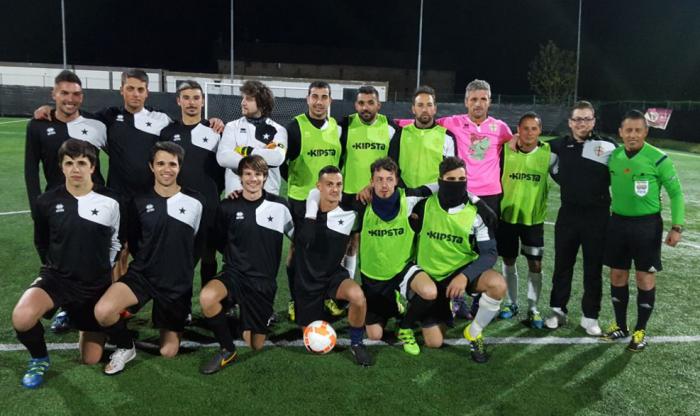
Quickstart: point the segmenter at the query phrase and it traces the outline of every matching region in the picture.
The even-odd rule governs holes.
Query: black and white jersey
[[[218,164],[216,155],[220,140],[220,135],[210,128],[208,121],[203,120],[199,123],[194,125],[185,125],[180,122],[175,122],[161,131],[160,138],[164,141],[171,141],[181,146],[185,151],[185,158],[178,176],[178,183],[183,187],[194,189],[202,194],[206,200],[206,209],[216,210],[224,184],[224,169]]]
[[[255,288],[276,286],[276,278],[282,254],[283,235],[293,236],[294,229],[291,213],[286,200],[270,193],[264,192],[262,197],[255,201],[249,201],[241,197],[222,201],[217,213],[216,228],[218,234],[217,239],[217,248],[224,254],[224,268],[231,268],[248,279]]]
[[[147,193],[134,197],[128,206],[128,245],[134,259],[129,265],[129,269],[142,275],[159,295],[172,300],[176,299],[191,290],[194,270],[194,261],[197,250],[196,238],[203,213],[204,197],[196,191],[182,188],[180,192],[168,198],[158,195],[153,188]]]
[[[40,186],[39,165],[41,164],[46,182],[45,192],[65,184],[65,179],[61,169],[58,157],[58,150],[65,141],[72,138],[87,141],[98,149],[104,148],[106,144],[106,126],[92,115],[81,111],[80,116],[70,122],[65,123],[57,119],[53,109],[51,115],[52,121],[32,119],[27,126],[25,152],[25,180],[30,206],[33,207],[34,202],[41,192]],[[95,184],[104,185],[104,180],[100,172],[99,157],[92,178]]]
[[[297,281],[301,281],[301,287],[297,287],[297,290],[314,291],[324,289],[331,274],[337,270],[340,266],[350,239],[351,233],[356,227],[357,213],[353,210],[347,210],[339,206],[328,212],[319,212],[315,220],[306,219],[300,229],[296,231],[295,246],[295,262]]]
[[[252,119],[242,117],[226,124],[217,154],[217,159],[220,165],[226,168],[226,179],[225,190],[227,194],[233,191],[242,189],[240,178],[237,174],[238,164],[244,156],[235,149],[248,149],[247,155],[255,154],[263,157],[270,168],[264,188],[267,192],[278,195],[281,184],[281,178],[279,166],[283,164],[286,155],[288,138],[287,131],[284,127],[267,117]]]
[[[111,269],[121,246],[119,239],[120,220],[121,216],[119,199],[113,192],[97,184],[89,194],[78,197],[72,196],[63,184],[39,196],[36,201],[34,216],[34,236],[36,248],[44,265],[63,278],[81,282],[87,287],[103,287],[111,282]]]
[[[130,198],[136,195],[146,193],[153,187],[154,179],[148,164],[151,150],[154,145],[159,139],[161,131],[173,121],[164,113],[143,109],[136,114],[132,114],[122,107],[111,107],[102,110],[95,115],[107,125],[107,151],[110,159],[107,182],[108,186],[121,194],[124,198]]]

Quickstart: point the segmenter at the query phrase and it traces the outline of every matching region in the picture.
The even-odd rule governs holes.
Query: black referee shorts
[[[276,284],[274,279],[269,282],[260,282],[258,278],[256,284],[252,284],[251,279],[242,274],[232,270],[224,270],[223,272],[215,276],[214,279],[221,281],[227,289],[229,295],[234,303],[238,304],[240,309],[240,329],[244,331],[248,330],[256,334],[266,334],[269,332],[268,325],[268,321],[273,312],[275,293],[276,295]]]
[[[91,287],[87,286],[85,282],[64,278],[60,276],[53,270],[46,267],[42,267],[38,276],[29,288],[39,288],[45,291],[53,301],[55,307],[64,309],[70,317],[72,326],[81,331],[96,332],[101,332],[102,328],[97,322],[94,313],[94,308],[96,304],[112,283],[108,280],[104,283]]]
[[[663,229],[663,224],[660,214],[655,214],[637,217],[628,217],[612,214],[607,227],[604,260],[604,264],[614,269],[630,270],[633,261],[636,270],[650,273],[662,271],[661,254],[661,249]]]
[[[130,270],[118,281],[127,285],[137,298],[138,303],[128,309],[131,313],[136,313],[151,300],[153,300],[152,319],[155,328],[164,329],[176,332],[183,332],[184,330],[187,317],[191,312],[191,302],[192,294],[191,290],[175,299],[170,299],[164,296],[159,295],[156,290],[145,277],[136,272]]]

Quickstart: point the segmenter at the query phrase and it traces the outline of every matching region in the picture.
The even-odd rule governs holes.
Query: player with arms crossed
[[[97,157],[93,146],[86,141],[70,139],[61,144],[58,154],[65,185],[52,189],[37,198],[33,215],[35,223],[35,243],[43,264],[38,277],[17,303],[12,315],[12,322],[19,340],[28,350],[31,356],[29,367],[22,380],[22,384],[28,388],[35,388],[42,384],[50,363],[40,318],[48,311],[59,306],[69,312],[74,325],[80,332],[79,348],[81,363],[96,364],[101,360],[105,338],[94,316],[94,306],[111,283],[111,270],[121,246],[118,237],[120,222],[120,208],[117,197],[105,188],[93,183],[91,177],[94,172]]]
[[[662,271],[661,254],[663,224],[661,216],[661,187],[665,188],[671,202],[672,225],[664,242],[673,248],[680,242],[685,213],[684,196],[676,170],[668,155],[645,141],[648,134],[648,127],[642,113],[635,110],[627,113],[620,124],[619,133],[624,145],[614,150],[610,157],[609,168],[611,177],[612,213],[608,226],[604,263],[611,268],[611,295],[616,322],[606,332],[605,337],[611,341],[629,336],[627,324],[627,309],[629,298],[629,270],[633,260],[636,269],[637,299],[637,322],[627,349],[635,352],[642,351],[646,346],[646,327],[654,307],[656,288],[656,272]]]

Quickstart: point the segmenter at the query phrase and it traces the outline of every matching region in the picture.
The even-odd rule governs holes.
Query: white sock
[[[527,297],[530,310],[536,311],[539,298],[541,293],[542,283],[542,273],[528,272],[528,293]]]
[[[506,279],[507,287],[507,292],[506,303],[513,304],[517,304],[518,284],[518,278],[519,278],[516,265],[509,266],[503,263],[503,273]]]
[[[474,320],[470,325],[469,329],[470,337],[474,339],[479,336],[484,328],[493,320],[500,310],[501,300],[497,300],[490,297],[485,293],[482,293],[479,303],[479,309]]]
[[[343,259],[343,267],[344,267],[348,270],[351,279],[354,279],[357,263],[357,255],[345,255]]]

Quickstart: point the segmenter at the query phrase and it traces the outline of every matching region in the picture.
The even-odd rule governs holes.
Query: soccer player
[[[243,337],[248,346],[255,350],[261,350],[266,339],[268,318],[272,315],[274,299],[277,287],[276,276],[282,253],[283,236],[292,237],[294,230],[290,211],[285,200],[263,189],[268,176],[268,166],[261,155],[251,155],[243,158],[238,164],[238,173],[243,189],[239,198],[223,200],[217,213],[216,226],[218,233],[217,246],[224,255],[224,270],[205,286],[200,294],[200,301],[204,315],[220,346],[220,351],[199,370],[204,374],[212,374],[235,361],[236,353],[233,337],[227,321],[222,303],[231,295],[240,307],[240,319],[242,323]]]
[[[588,335],[599,337],[602,333],[598,321],[602,292],[602,270],[606,228],[609,216],[610,202],[609,188],[610,178],[607,165],[610,154],[616,146],[615,141],[594,134],[595,118],[594,109],[590,102],[580,101],[574,104],[568,123],[571,134],[548,141],[551,151],[558,156],[558,163],[553,169],[553,179],[559,184],[561,203],[555,226],[555,259],[550,300],[552,315],[545,320],[545,326],[553,330],[567,322],[567,304],[570,298],[574,267],[579,247],[583,250],[583,278],[582,315],[580,323]]]
[[[270,118],[275,105],[274,94],[263,82],[248,80],[240,88],[242,98],[241,103],[242,117],[226,124],[217,153],[217,159],[220,165],[226,168],[226,194],[243,189],[241,180],[238,174],[238,165],[245,156],[256,155],[262,156],[268,167],[268,176],[265,182],[265,191],[276,195],[280,193],[281,177],[279,167],[284,162],[287,150],[287,130]]]
[[[321,169],[318,174],[317,188],[320,194],[319,212],[315,220],[307,218],[297,230],[295,240],[296,251],[294,256],[295,276],[295,304],[296,320],[299,325],[305,326],[316,320],[325,319],[324,308],[325,299],[349,302],[348,321],[350,328],[351,351],[357,364],[363,366],[372,366],[371,357],[363,342],[364,327],[367,308],[366,300],[361,288],[351,277],[347,269],[341,265],[357,216],[354,210],[346,210],[340,207],[343,184],[342,174],[336,166],[330,165]]]
[[[445,127],[456,136],[457,150],[456,154],[466,162],[469,192],[487,203],[494,213],[498,214],[500,210],[499,205],[502,195],[500,163],[500,156],[502,152],[503,144],[511,140],[512,134],[507,124],[501,120],[489,116],[488,112],[491,102],[491,90],[490,85],[487,81],[476,79],[467,84],[465,95],[465,106],[467,110],[467,114],[449,116],[438,119],[437,123]],[[462,298],[454,300],[454,311],[456,316],[468,318],[476,313],[479,300],[475,298],[472,304],[471,312],[467,313],[466,302]]]
[[[22,380],[23,387],[32,388],[40,387],[50,363],[40,318],[47,312],[60,305],[70,314],[73,324],[80,332],[79,346],[81,363],[96,364],[101,358],[105,339],[93,313],[94,305],[111,283],[110,272],[121,246],[118,237],[120,222],[120,207],[117,197],[105,188],[91,182],[97,159],[95,149],[89,142],[75,139],[67,139],[61,146],[58,153],[64,185],[53,188],[37,198],[34,205],[33,216],[35,223],[35,243],[43,264],[38,277],[24,293],[13,310],[12,323],[19,341],[27,348],[31,356],[28,369]]]
[[[398,127],[384,115],[379,113],[381,106],[378,91],[373,87],[368,85],[359,87],[354,104],[356,112],[342,119],[340,126],[342,131],[340,136],[341,150],[340,165],[344,179],[343,198],[342,204],[349,207],[357,197],[357,193],[368,187],[371,179],[370,166],[374,161],[387,156],[391,141],[395,136]],[[353,233],[350,245],[343,262],[348,269],[351,276],[355,275],[359,242],[359,233]]]
[[[416,188],[436,181],[436,173],[440,164],[445,157],[455,156],[456,143],[454,135],[444,127],[435,123],[435,115],[437,110],[435,90],[428,86],[420,86],[414,94],[411,110],[415,117],[414,122],[400,129],[396,140],[392,140],[390,145],[389,156],[397,162],[400,170],[399,174],[402,184],[409,188]]]
[[[483,340],[482,331],[499,312],[501,301],[506,291],[506,283],[499,273],[491,269],[497,258],[496,242],[492,230],[496,217],[486,203],[467,193],[465,161],[456,157],[448,157],[440,163],[438,193],[418,203],[414,209],[415,218],[411,224],[418,235],[417,252],[417,264],[424,272],[417,275],[411,283],[411,288],[418,296],[413,295],[406,316],[421,321],[424,339],[427,347],[438,348],[442,345],[446,323],[453,318],[448,300],[470,294],[481,294],[479,309],[473,321],[464,329],[464,336],[469,341],[472,359],[478,363],[486,363],[488,358]]]
[[[362,260],[360,266],[362,288],[367,300],[367,312],[365,322],[368,339],[381,340],[385,327],[389,319],[400,316],[397,297],[410,298],[410,282],[420,270],[413,261],[414,251],[414,233],[409,223],[409,217],[415,205],[421,200],[431,195],[437,188],[436,184],[414,189],[397,188],[398,180],[398,166],[389,156],[377,160],[370,165],[372,194],[370,203],[366,205],[349,201],[358,214],[361,239],[360,251]],[[420,350],[413,333],[411,326],[402,327],[398,332],[405,351],[412,355],[418,355]],[[318,192],[312,190],[307,201],[307,218],[315,218],[318,207],[310,205],[318,196]],[[340,203],[344,207],[348,205]]]
[[[518,274],[516,263],[519,245],[521,243],[520,253],[526,257],[529,269],[527,290],[528,308],[527,321],[532,328],[543,328],[543,320],[537,306],[542,285],[541,262],[544,248],[543,227],[547,212],[548,181],[548,173],[551,167],[555,165],[557,157],[551,152],[548,144],[539,140],[541,132],[541,119],[536,113],[528,112],[521,117],[518,124],[518,136],[515,151],[508,146],[504,146],[502,182],[503,198],[500,204],[500,222],[496,232],[498,252],[503,257],[503,273],[506,278],[508,290],[506,299],[500,313],[500,319],[510,319],[518,313]]]
[[[115,374],[122,371],[126,363],[134,359],[136,354],[134,343],[121,312],[128,308],[133,312],[141,308],[150,300],[154,300],[152,316],[154,326],[160,329],[160,355],[173,358],[179,350],[180,338],[191,309],[192,285],[196,252],[195,238],[198,232],[205,202],[204,197],[196,191],[182,188],[177,182],[184,155],[182,147],[172,142],[157,142],[152,149],[149,165],[154,175],[155,183],[150,192],[133,198],[128,207],[128,238],[134,258],[125,274],[107,290],[95,307],[95,317],[117,348],[104,369],[105,374]]]
[[[326,166],[339,166],[341,147],[339,138],[340,130],[335,119],[328,114],[331,102],[331,87],[326,81],[314,81],[309,85],[307,97],[308,112],[295,117],[287,127],[288,137],[288,147],[286,157],[287,164],[286,168],[287,175],[289,203],[296,229],[303,220],[306,208],[305,201],[310,190],[315,187],[319,171]],[[291,298],[289,309],[290,320],[294,320],[295,280],[294,258],[295,246],[291,245],[289,250],[287,261],[287,272]]]
[[[202,217],[209,222],[200,226],[201,232],[200,238],[203,242],[201,257],[200,273],[203,285],[217,273],[216,251],[213,241],[214,227],[214,220],[221,193],[224,187],[224,169],[217,163],[217,150],[220,144],[220,135],[209,126],[209,121],[202,118],[202,110],[204,103],[203,90],[199,83],[190,80],[183,82],[178,86],[177,99],[178,105],[181,109],[181,120],[175,122],[162,130],[159,138],[164,141],[171,141],[178,144],[184,149],[187,156],[187,164],[182,164],[178,179],[178,184],[197,191],[205,197],[205,203],[204,208],[207,214]],[[195,265],[200,260],[196,258]]]
[[[107,126],[107,151],[109,158],[107,185],[127,200],[149,191],[153,185],[153,175],[149,167],[149,157],[151,149],[159,139],[161,131],[173,121],[164,113],[147,109],[145,104],[149,94],[148,85],[148,76],[143,70],[130,69],[122,73],[120,91],[123,98],[123,107],[106,107],[94,115]],[[119,277],[125,272],[130,250],[128,246],[122,251],[115,274]],[[34,117],[38,119],[51,119],[50,107],[43,106],[35,111]],[[209,119],[212,126],[218,133],[224,128],[220,119]]]
[[[39,173],[39,166],[41,165],[46,183],[45,192],[61,186],[65,184],[65,180],[58,157],[58,150],[65,141],[71,138],[87,141],[98,149],[104,147],[106,143],[106,126],[92,115],[80,110],[84,96],[80,78],[71,71],[64,70],[55,77],[52,95],[57,107],[52,112],[51,121],[31,119],[27,126],[25,154],[25,168],[24,173],[30,209],[34,213],[34,204],[41,191]],[[62,310],[55,317],[51,325],[52,331],[57,332],[69,329],[70,325],[68,315]],[[94,184],[104,185],[104,180],[100,171],[99,152],[95,152],[97,156],[92,180]]]
[[[685,214],[684,196],[676,170],[668,155],[645,141],[648,134],[648,128],[643,114],[635,110],[626,113],[618,130],[625,146],[616,148],[611,154],[608,167],[611,175],[612,213],[608,226],[604,263],[611,268],[611,295],[616,322],[610,326],[605,335],[611,341],[629,336],[627,324],[627,309],[629,298],[629,270],[634,260],[637,289],[637,322],[627,349],[636,352],[643,351],[646,346],[646,327],[654,307],[656,288],[656,272],[662,271],[661,254],[663,224],[661,216],[661,186],[665,189],[670,198],[672,224],[665,240],[667,245],[674,247],[681,241]]]

